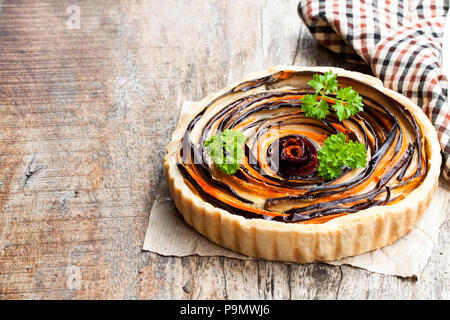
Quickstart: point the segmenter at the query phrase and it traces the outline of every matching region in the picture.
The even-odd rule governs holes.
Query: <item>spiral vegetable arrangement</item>
[[[322,223],[342,215],[352,214],[369,207],[390,205],[404,198],[406,194],[422,182],[427,172],[427,152],[421,128],[409,110],[377,89],[353,79],[335,76],[330,73],[314,74],[308,71],[281,71],[265,77],[244,82],[225,92],[204,107],[189,124],[180,145],[177,164],[187,184],[195,194],[211,204],[247,218],[258,218],[283,222]]]

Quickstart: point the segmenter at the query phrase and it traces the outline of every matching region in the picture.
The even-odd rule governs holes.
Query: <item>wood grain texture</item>
[[[197,100],[250,72],[257,71],[273,64],[330,65],[370,73],[367,67],[346,64],[335,55],[318,46],[296,14],[297,0],[269,1],[258,0],[168,1],[31,1],[0,1],[0,298],[7,299],[228,299],[449,299],[449,219],[442,226],[438,244],[421,278],[417,281],[382,275],[347,266],[332,266],[324,264],[288,264],[264,261],[245,261],[215,257],[164,257],[141,250],[149,213],[162,172],[162,160],[170,135],[176,124],[179,106],[184,99]],[[77,5],[80,12],[80,28],[69,27],[68,22],[74,17],[68,7]]]

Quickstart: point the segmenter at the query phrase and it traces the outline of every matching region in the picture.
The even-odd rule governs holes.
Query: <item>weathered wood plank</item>
[[[215,257],[164,257],[141,250],[148,217],[162,171],[162,158],[171,133],[176,124],[178,108],[184,99],[197,100],[248,73],[276,64],[333,65],[369,73],[368,67],[348,65],[314,41],[296,14],[297,0],[185,1],[76,1],[80,14],[80,29],[72,24],[73,11],[67,11],[74,1],[2,1],[0,8],[0,297],[6,299],[28,298],[35,299],[133,298],[174,299],[224,298],[235,299],[311,299],[448,298],[449,220],[442,227],[438,245],[420,280],[414,281],[385,276],[346,266],[339,267],[322,264],[299,265],[265,261],[244,261]]]
[[[4,155],[3,169],[9,173],[2,189],[0,277],[0,291],[4,298],[137,298],[137,266],[152,192],[159,179],[161,164],[160,157],[164,142],[159,142],[164,133],[156,128],[160,121],[170,117],[170,113],[163,114],[159,103],[167,103],[162,94],[171,90],[168,83],[162,91],[158,77],[149,75],[149,71],[157,72],[167,60],[160,47],[141,38],[123,4],[110,1],[105,6],[88,2],[80,3],[82,28],[68,29],[66,9],[74,2],[38,3],[24,2],[3,3],[0,22],[3,33],[0,39],[1,59],[1,149]]]

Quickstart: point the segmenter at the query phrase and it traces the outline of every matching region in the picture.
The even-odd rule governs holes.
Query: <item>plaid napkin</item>
[[[363,0],[359,1],[345,0],[301,0],[298,6],[298,13],[313,35],[322,45],[339,54],[348,61],[369,64],[374,74],[383,81],[384,85],[405,95],[422,108],[434,125],[437,131],[444,159],[443,172],[445,179],[450,180],[450,110],[447,101],[447,76],[443,73],[441,60],[443,41],[443,34],[447,11],[450,5],[449,0],[410,1],[406,0]]]

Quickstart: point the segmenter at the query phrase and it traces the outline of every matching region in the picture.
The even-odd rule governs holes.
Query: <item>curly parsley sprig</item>
[[[215,166],[223,172],[230,175],[235,173],[240,168],[239,162],[245,153],[243,147],[246,137],[242,132],[229,129],[227,129],[222,132],[211,136],[204,144],[206,152],[210,155],[214,162]]]
[[[340,121],[348,118],[363,110],[362,98],[352,87],[338,88],[337,75],[330,71],[323,74],[314,74],[313,79],[308,82],[308,84],[317,91],[313,94],[307,94],[300,100],[303,102],[302,109],[307,117],[322,119],[326,117],[330,113],[328,101],[332,101],[331,107],[334,109]],[[335,98],[330,96],[333,92],[337,93]]]
[[[342,172],[343,168],[348,167],[352,169],[365,167],[367,163],[367,156],[366,149],[364,144],[352,141],[346,142],[346,136],[341,132],[338,134],[332,135],[327,138],[323,146],[319,151],[317,157],[319,161],[318,174],[326,180],[331,180],[338,177]]]

